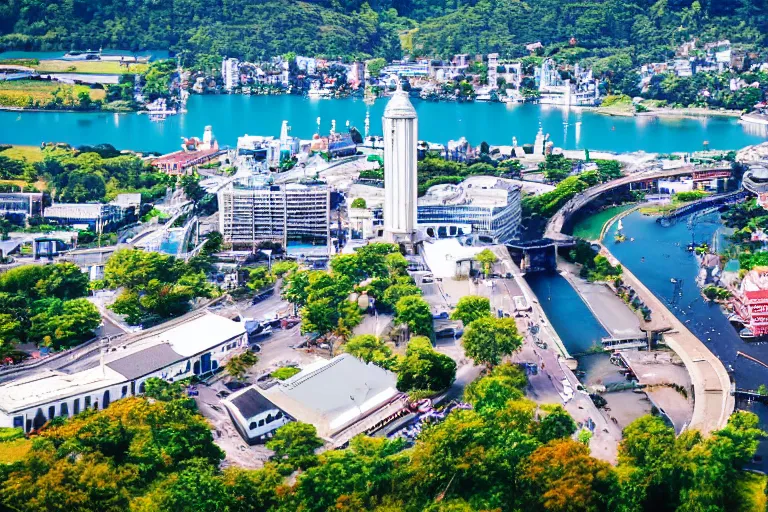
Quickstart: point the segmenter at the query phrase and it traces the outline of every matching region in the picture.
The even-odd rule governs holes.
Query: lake
[[[202,136],[205,125],[211,125],[221,145],[234,146],[240,135],[279,135],[282,120],[288,120],[294,136],[309,138],[317,131],[316,118],[321,117],[321,133],[329,132],[332,118],[336,120],[338,130],[343,130],[347,121],[362,132],[366,112],[371,111],[371,134],[381,135],[381,118],[387,99],[380,99],[370,106],[359,99],[310,99],[294,95],[264,96],[230,95],[194,95],[188,100],[188,113],[170,117],[161,122],[153,121],[146,115],[103,113],[31,112],[0,111],[0,143],[34,145],[44,142],[66,142],[74,145],[108,143],[122,149],[168,152],[178,149],[183,137]],[[474,146],[485,140],[494,145],[510,145],[514,136],[520,144],[532,143],[540,125],[557,147],[622,152],[643,150],[649,152],[693,151],[703,149],[707,140],[711,149],[736,149],[768,140],[768,133],[758,127],[741,124],[733,118],[705,118],[695,119],[638,117],[634,118],[605,116],[592,112],[529,104],[431,102],[413,100],[419,116],[419,138],[439,143],[466,137]]]

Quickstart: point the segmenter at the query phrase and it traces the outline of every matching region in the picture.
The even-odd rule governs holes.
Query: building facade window
[[[91,406],[91,398],[90,396],[86,396],[84,399],[84,409],[89,409]]]
[[[80,410],[80,400],[81,399],[77,398],[73,401],[73,414],[79,414]]]
[[[68,406],[67,402],[63,402],[60,406],[60,416],[65,417],[69,417]]]
[[[48,419],[51,420],[55,418],[55,406],[51,405],[53,406],[49,406],[48,411]]]

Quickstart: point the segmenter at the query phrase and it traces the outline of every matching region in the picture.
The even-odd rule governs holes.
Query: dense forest
[[[302,54],[349,58],[380,56],[390,59],[406,53],[444,58],[456,53],[486,53],[494,51],[508,57],[524,55],[524,44],[541,40],[552,53],[567,45],[571,38],[577,39],[576,58],[611,58],[601,64],[613,69],[668,56],[677,44],[694,36],[707,40],[723,38],[755,48],[763,47],[768,29],[768,0],[601,0],[586,2],[579,0],[466,0],[415,1],[395,0],[319,0],[300,2],[285,0],[214,0],[203,3],[188,0],[70,1],[15,0],[0,3],[0,48],[39,50],[80,48],[170,49],[183,55],[188,64],[211,64],[224,55],[254,60],[293,51]]]

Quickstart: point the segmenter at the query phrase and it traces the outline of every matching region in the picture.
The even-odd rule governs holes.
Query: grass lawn
[[[12,441],[4,442],[0,442],[0,463],[9,464],[19,461],[29,452],[32,446],[32,440],[21,438]]]
[[[75,106],[79,92],[88,92],[92,100],[103,100],[106,96],[106,92],[102,89],[92,89],[86,86],[76,85],[75,86],[52,81],[28,80],[18,80],[14,81],[0,81],[0,106],[27,107],[29,98],[44,105],[52,101],[55,93],[62,97],[64,106]]]
[[[573,228],[573,236],[592,241],[597,240],[606,222],[616,215],[633,207],[635,205],[622,205],[607,208],[587,217],[581,219],[577,221]]]
[[[281,367],[271,373],[271,376],[279,380],[285,380],[297,374],[301,371],[299,368],[293,367]]]
[[[765,492],[767,476],[761,474],[750,472],[743,472],[741,476],[735,483],[734,490],[739,495],[740,506],[736,512],[744,512],[765,511],[768,504]]]
[[[15,146],[1,152],[0,155],[19,160],[25,160],[31,163],[38,162],[43,160],[43,156],[41,148],[37,146]]]
[[[45,73],[71,73],[94,74],[129,74],[141,73],[147,70],[148,65],[141,63],[122,65],[118,62],[114,61],[75,61],[53,60],[42,60],[38,64],[33,66],[38,72]]]

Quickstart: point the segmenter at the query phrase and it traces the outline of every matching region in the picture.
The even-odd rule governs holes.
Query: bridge
[[[747,197],[748,193],[742,189],[734,192],[707,197],[680,207],[667,213],[661,217],[657,218],[656,221],[665,227],[669,226],[677,219],[690,214],[710,209],[716,209],[723,205],[734,204],[742,200]]]
[[[635,173],[601,184],[591,187],[578,194],[565,203],[550,219],[547,224],[544,237],[559,242],[567,242],[572,240],[571,236],[562,233],[565,222],[576,212],[602,194],[622,186],[668,178],[694,174],[697,170],[692,165],[675,169],[651,171]]]

